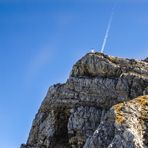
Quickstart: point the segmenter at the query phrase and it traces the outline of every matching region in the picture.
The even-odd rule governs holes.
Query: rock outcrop
[[[50,87],[46,96],[42,103],[40,108],[35,118],[26,144],[22,144],[20,148],[148,148],[148,65],[147,60],[143,61],[139,61],[132,59],[124,59],[105,55],[101,53],[88,53],[73,66],[71,73],[66,83],[62,84],[57,84]]]
[[[148,62],[148,57],[143,60],[146,62]]]

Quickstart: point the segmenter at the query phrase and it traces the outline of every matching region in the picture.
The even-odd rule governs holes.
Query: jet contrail
[[[112,12],[110,17],[109,20],[106,31],[105,35],[102,46],[101,51],[102,54],[104,51],[104,47],[105,49],[106,42],[108,38],[109,33],[111,26],[114,13],[115,8],[115,4],[112,9]]]

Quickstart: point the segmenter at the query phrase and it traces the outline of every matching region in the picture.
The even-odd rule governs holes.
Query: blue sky
[[[0,0],[0,132],[0,148],[18,148],[21,143],[25,143],[29,133],[33,119],[39,107],[41,102],[45,96],[49,86],[59,82],[65,82],[68,77],[73,64],[81,57],[91,50],[93,48],[100,50],[111,11],[115,1],[111,0],[30,0]],[[105,53],[115,56],[142,59],[148,56],[148,4],[147,0],[118,0],[111,28],[105,50]]]

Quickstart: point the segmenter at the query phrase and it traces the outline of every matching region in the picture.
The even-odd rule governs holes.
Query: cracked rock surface
[[[77,62],[73,67],[67,82],[63,84],[57,84],[50,87],[45,98],[42,103],[33,121],[32,127],[26,144],[22,144],[20,148],[148,148],[148,75],[148,65],[147,60],[139,61],[132,59],[126,59],[105,55],[97,52],[95,53],[88,53]]]

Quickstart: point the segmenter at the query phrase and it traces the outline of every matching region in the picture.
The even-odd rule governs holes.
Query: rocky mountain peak
[[[124,73],[128,73],[132,72],[135,74],[148,74],[148,64],[144,62],[135,60],[136,59],[125,59],[111,56],[105,55],[106,54],[95,52],[97,53],[89,53],[87,54],[74,65],[72,70],[71,75],[73,77],[83,76],[98,77],[98,76],[103,77],[119,77]]]
[[[145,61],[139,61],[132,59],[127,59],[110,56],[97,52],[95,53],[88,53],[77,62],[73,67],[69,77],[64,84],[57,84],[50,87],[45,98],[42,103],[33,121],[32,127],[26,144],[22,144],[20,148],[117,148],[121,147],[130,148],[144,148],[148,147],[148,70],[148,63]]]

